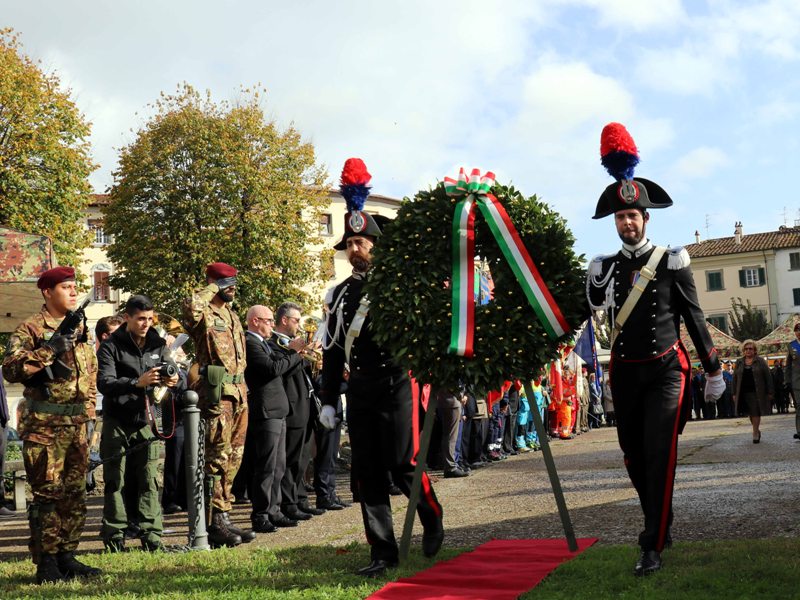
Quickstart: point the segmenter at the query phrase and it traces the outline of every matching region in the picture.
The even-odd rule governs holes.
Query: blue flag
[[[590,317],[587,324],[576,343],[573,351],[588,365],[589,365],[596,375],[595,382],[598,387],[602,377],[602,371],[599,364],[596,351],[595,337],[592,319]]]

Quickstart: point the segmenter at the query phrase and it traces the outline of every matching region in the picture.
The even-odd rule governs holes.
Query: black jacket
[[[718,357],[707,329],[704,313],[699,305],[688,254],[681,248],[672,248],[667,251],[656,266],[654,279],[649,283],[623,327],[612,348],[612,356],[631,361],[648,361],[660,357],[679,340],[679,326],[682,318],[695,346],[699,359],[707,372],[714,372],[720,368]],[[640,271],[647,263],[655,247],[649,242],[634,253],[624,249],[615,255],[595,257],[589,267],[588,300],[594,306],[602,305],[616,316],[627,298]],[[612,301],[610,306],[605,306],[609,297]]]
[[[304,371],[305,361],[301,359],[298,363],[286,370],[282,376],[284,388],[289,402],[289,413],[286,420],[286,427],[291,428],[304,428],[308,425],[311,412],[311,402],[308,377]],[[278,344],[279,336],[274,332],[268,343],[276,356],[288,357],[301,355]]]
[[[132,427],[141,427],[147,424],[144,399],[145,389],[135,387],[133,380],[160,363],[165,362],[175,365],[164,339],[152,328],[146,333],[144,346],[141,350],[135,343],[127,331],[124,323],[106,340],[100,345],[97,354],[99,368],[97,380],[98,391],[103,394],[103,406],[104,414]]]
[[[261,340],[251,333],[246,333],[246,347],[247,359],[245,373],[245,379],[248,390],[248,397],[249,419],[255,421],[285,418],[290,412],[289,398],[284,388],[283,375],[293,368],[302,363],[302,358],[298,353],[279,354],[269,347],[267,342]]]

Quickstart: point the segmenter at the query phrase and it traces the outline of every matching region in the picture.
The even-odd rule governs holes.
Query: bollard
[[[200,411],[197,407],[198,399],[197,393],[193,391],[186,391],[183,396],[184,407],[183,411],[185,432],[184,445],[184,455],[186,459],[186,478],[188,521],[189,526],[188,545],[193,550],[209,550],[204,502],[204,457],[200,455],[201,442],[200,435]]]

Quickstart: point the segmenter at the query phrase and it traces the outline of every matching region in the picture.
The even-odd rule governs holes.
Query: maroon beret
[[[75,281],[75,271],[73,267],[61,266],[48,270],[41,274],[36,285],[40,289],[48,289],[52,288],[56,285],[65,281]]]
[[[234,277],[238,274],[237,269],[225,263],[220,262],[216,262],[208,265],[206,269],[206,276],[214,280],[223,278]]]

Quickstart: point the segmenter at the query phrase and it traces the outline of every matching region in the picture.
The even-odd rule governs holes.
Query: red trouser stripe
[[[687,353],[682,344],[678,344],[676,350],[682,374],[677,407],[667,469],[667,479],[665,484],[661,517],[658,534],[656,549],[660,552],[664,548],[672,499],[677,457],[677,439],[680,425],[684,395],[690,372],[690,365]]]
[[[411,464],[416,466],[420,440],[420,405],[425,398],[426,392],[425,387],[412,378],[412,425],[413,453]],[[433,495],[431,482],[426,471],[423,471],[421,483],[422,495],[426,504],[430,506],[438,516],[442,516],[442,507],[435,499]],[[432,400],[429,395],[427,399],[427,410],[435,410]],[[430,389],[429,387],[426,394],[430,394]]]

